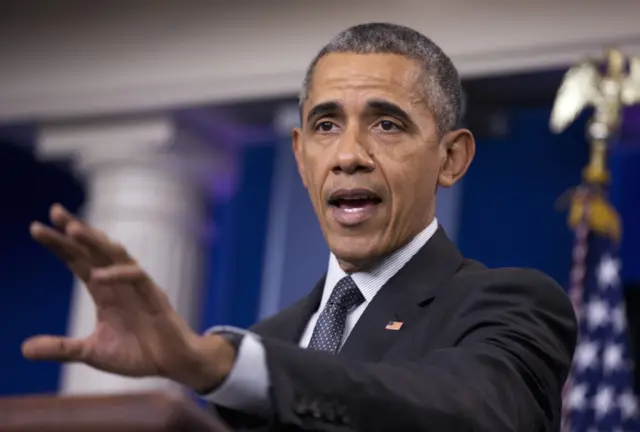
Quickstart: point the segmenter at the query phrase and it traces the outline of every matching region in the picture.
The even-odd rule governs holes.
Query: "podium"
[[[163,432],[167,431],[202,432],[228,432],[232,431],[213,415],[207,412],[185,397],[156,393],[104,396],[47,396],[0,398],[0,431],[5,432]]]

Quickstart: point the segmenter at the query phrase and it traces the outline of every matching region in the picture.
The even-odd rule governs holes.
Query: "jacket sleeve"
[[[507,282],[476,288],[460,302],[444,332],[455,341],[454,346],[428,352],[419,360],[412,362],[366,364],[351,362],[339,356],[309,351],[268,338],[263,339],[270,378],[274,415],[271,425],[288,430],[360,431],[404,430],[419,431],[458,431],[517,432],[558,430],[562,387],[569,371],[577,336],[575,315],[566,295],[555,282],[538,272],[518,271]]]

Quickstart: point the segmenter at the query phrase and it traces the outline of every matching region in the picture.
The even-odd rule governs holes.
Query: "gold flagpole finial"
[[[640,103],[640,57],[632,57],[626,58],[620,50],[611,48],[606,51],[604,74],[600,71],[600,64],[591,60],[584,61],[570,68],[565,75],[554,103],[549,126],[553,132],[559,133],[566,129],[586,107],[593,106],[594,112],[588,123],[587,136],[590,147],[589,163],[583,170],[582,176],[584,185],[590,187],[592,196],[587,205],[583,194],[581,199],[573,198],[569,215],[569,223],[573,227],[586,218],[590,228],[618,240],[621,234],[621,223],[616,211],[607,201],[603,191],[611,178],[606,164],[608,148],[619,131],[624,107]],[[625,70],[628,62],[629,71]]]

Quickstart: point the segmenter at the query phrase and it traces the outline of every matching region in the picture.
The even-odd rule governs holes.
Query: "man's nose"
[[[375,164],[373,159],[363,143],[359,134],[346,134],[339,140],[336,156],[335,164],[333,168],[333,173],[340,173],[353,174],[359,172],[372,172],[375,168]]]

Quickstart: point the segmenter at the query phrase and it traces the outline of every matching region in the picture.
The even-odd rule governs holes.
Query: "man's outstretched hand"
[[[25,357],[36,360],[50,360],[68,362],[81,362],[105,371],[132,377],[157,376],[168,378],[199,391],[216,388],[231,371],[235,355],[233,348],[219,336],[203,337],[193,332],[173,308],[165,294],[150,278],[120,244],[114,243],[104,233],[81,222],[59,204],[51,207],[50,216],[53,228],[34,221],[30,228],[32,238],[54,252],[85,284],[97,308],[96,328],[88,337],[81,339],[42,335],[30,338],[23,343],[22,350]]]

